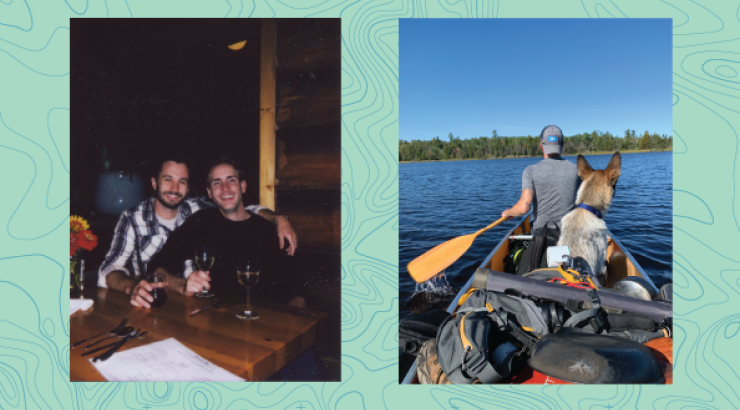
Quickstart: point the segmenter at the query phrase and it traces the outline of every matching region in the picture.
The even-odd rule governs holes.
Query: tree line
[[[407,141],[399,139],[399,161],[406,161],[481,159],[541,156],[542,152],[539,148],[539,136],[502,137],[494,130],[491,137],[481,137],[462,140],[449,132],[448,141],[441,140],[438,136],[428,141],[418,140]],[[564,138],[563,155],[587,154],[601,151],[606,152],[636,150],[672,150],[672,135],[660,135],[646,131],[641,136],[637,136],[634,130],[627,129],[622,137],[612,135],[608,132],[593,131]]]

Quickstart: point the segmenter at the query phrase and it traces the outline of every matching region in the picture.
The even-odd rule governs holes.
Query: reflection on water
[[[500,217],[502,211],[515,203],[521,194],[521,175],[526,166],[538,162],[541,158],[515,159],[399,164],[399,266],[400,319],[408,316],[410,312],[422,308],[423,296],[414,296],[417,287],[405,269],[409,262],[440,243],[458,236],[470,234],[488,225]],[[672,152],[622,154],[622,172],[613,203],[604,219],[609,229],[633,255],[637,261],[658,287],[672,281]],[[515,221],[509,221],[494,228],[478,237],[465,255],[445,271],[451,288],[460,288],[507,231],[514,226]],[[611,155],[585,156],[594,169],[604,169]],[[577,157],[564,157],[575,163]],[[434,298],[446,298],[437,294]]]

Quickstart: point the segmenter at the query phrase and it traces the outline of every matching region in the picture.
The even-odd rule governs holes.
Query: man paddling
[[[553,222],[559,227],[560,220],[575,207],[575,200],[580,182],[576,165],[561,157],[564,140],[561,129],[554,125],[548,125],[541,131],[539,148],[543,153],[544,159],[535,164],[526,167],[522,176],[522,193],[520,198],[514,206],[502,212],[502,217],[506,220],[524,215],[533,207],[532,228],[533,232],[548,225],[553,226],[548,222]],[[530,257],[530,246],[523,256],[520,266],[525,265]]]

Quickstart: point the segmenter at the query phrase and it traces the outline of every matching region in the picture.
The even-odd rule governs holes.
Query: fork
[[[125,337],[120,341],[116,342],[111,349],[100,355],[93,358],[92,361],[95,362],[99,360],[104,361],[109,358],[129,340],[132,338],[142,336],[149,332],[146,331],[140,332],[141,329],[137,329],[136,331],[131,333]]]
[[[134,330],[134,327],[130,326],[126,326],[118,331],[114,334],[110,336],[102,338],[88,345],[84,346],[85,351],[86,350],[106,340],[116,337],[123,337],[127,335]]]
[[[87,338],[70,345],[70,349],[71,348],[75,347],[85,342],[96,338],[102,336],[115,334],[121,331],[125,326],[128,320],[125,316],[120,324],[116,325],[114,329],[109,332],[107,332],[93,336]]]

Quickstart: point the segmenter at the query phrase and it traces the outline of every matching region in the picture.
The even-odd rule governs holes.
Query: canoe
[[[608,231],[608,248],[607,252],[608,268],[608,280],[603,287],[610,288],[617,282],[629,276],[641,277],[651,285],[657,294],[657,289],[651,279],[643,270],[629,252],[612,233]],[[510,239],[525,238],[531,233],[530,213],[522,218],[518,225],[509,230],[483,261],[479,267],[498,272],[504,272],[504,259],[509,253]],[[457,309],[461,297],[471,289],[475,275],[473,274],[461,289],[448,307],[446,311],[452,313]],[[418,384],[416,371],[417,361],[415,361],[400,384]]]

